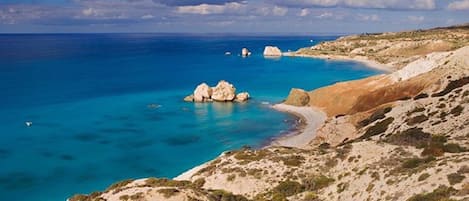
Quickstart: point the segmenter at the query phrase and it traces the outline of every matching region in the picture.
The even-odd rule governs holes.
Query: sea
[[[258,148],[268,145],[272,140],[286,134],[295,129],[297,120],[294,116],[273,110],[270,105],[281,102],[286,98],[291,88],[310,90],[342,81],[357,79],[382,73],[359,63],[294,57],[266,58],[262,55],[265,45],[274,45],[285,51],[311,46],[322,41],[334,40],[339,36],[272,36],[260,34],[241,35],[233,34],[0,34],[0,194],[2,200],[29,201],[63,201],[75,194],[103,190],[114,182],[128,178],[163,177],[172,178],[195,166],[214,158],[223,152],[247,146]],[[235,85],[237,92],[248,91],[253,98],[246,103],[196,103],[184,102],[183,98],[192,93],[196,86],[203,82],[215,87],[219,80],[225,80]],[[253,55],[244,58],[240,56],[242,47],[248,48]]]

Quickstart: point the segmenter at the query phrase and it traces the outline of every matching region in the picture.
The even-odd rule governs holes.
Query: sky
[[[0,0],[0,33],[98,33],[102,32],[115,33],[125,32],[142,33],[150,32],[155,33],[294,33],[298,34],[321,33],[358,33],[396,31],[427,28],[465,23],[469,22],[469,0]]]

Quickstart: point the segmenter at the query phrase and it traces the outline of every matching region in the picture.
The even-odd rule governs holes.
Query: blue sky
[[[0,33],[23,32],[29,33],[98,32],[179,32],[202,33],[311,33],[355,33],[393,31],[444,26],[469,22],[469,0],[0,0]]]

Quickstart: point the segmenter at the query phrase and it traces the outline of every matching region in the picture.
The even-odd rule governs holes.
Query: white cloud
[[[431,10],[436,8],[434,0],[344,0],[344,5],[349,7],[360,8],[369,8],[388,9],[386,8],[393,9],[399,9],[422,10]]]
[[[453,10],[469,10],[469,0],[462,0],[460,1],[451,2],[448,6],[448,9]]]
[[[425,19],[425,17],[423,16],[408,16],[408,20],[415,23],[419,23],[424,21]]]
[[[176,8],[176,12],[178,13],[187,14],[197,14],[201,15],[216,14],[220,14],[229,12],[233,12],[239,10],[240,10],[245,7],[245,5],[240,3],[234,2],[230,2],[232,3],[226,3],[222,5],[206,4],[202,4],[194,6],[180,6]]]
[[[146,15],[141,16],[141,19],[151,19],[156,18],[154,16],[150,14],[146,14]]]
[[[379,21],[380,19],[380,17],[379,16],[375,14],[369,15],[358,14],[358,20],[365,21]]]
[[[325,12],[321,14],[315,17],[321,19],[325,19],[332,18],[334,16],[333,13],[329,12]]]
[[[310,10],[308,9],[301,9],[300,13],[298,15],[302,17],[308,16],[310,14]]]
[[[435,0],[276,0],[275,2],[279,5],[293,6],[298,7],[341,7],[358,8],[381,9],[387,9],[410,10],[431,10],[436,9]]]
[[[285,16],[287,14],[288,10],[287,8],[275,6],[272,10],[272,14],[276,16]]]
[[[96,16],[98,14],[96,10],[92,8],[86,8],[88,9],[83,9],[82,12],[83,15],[86,16]]]

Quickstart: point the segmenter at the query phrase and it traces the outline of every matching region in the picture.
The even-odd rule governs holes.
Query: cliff
[[[260,150],[244,149],[226,152],[214,159],[172,180],[150,178],[146,179],[123,181],[113,185],[104,191],[85,195],[76,195],[69,201],[88,200],[234,200],[272,200],[276,201],[295,200],[410,200],[469,200],[469,35],[467,26],[408,32],[352,36],[345,37],[310,48],[301,49],[296,54],[318,56],[335,54],[351,57],[355,54],[384,63],[396,69],[393,73],[333,85],[308,92],[297,89],[293,90],[287,102],[299,106],[308,106],[321,109],[329,116],[317,131],[317,137],[301,148],[272,146]],[[372,49],[384,44],[383,49]],[[355,43],[363,45],[355,47]]]

